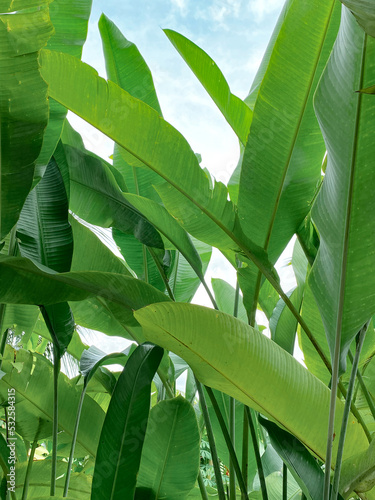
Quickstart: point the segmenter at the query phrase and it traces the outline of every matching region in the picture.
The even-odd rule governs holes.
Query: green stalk
[[[353,414],[356,418],[358,422],[362,427],[365,433],[369,443],[371,442],[372,438],[371,434],[367,426],[364,421],[355,405],[352,400],[351,405],[351,410]],[[339,381],[338,386],[339,389],[344,398],[346,399],[347,395],[347,391],[341,381]]]
[[[199,471],[198,478],[198,484],[200,491],[202,499],[203,500],[209,500],[209,499],[204,482],[202,476],[201,471]]]
[[[2,366],[5,349],[8,337],[9,331],[10,330],[9,328],[5,330],[1,336],[0,343],[0,369],[1,371]]]
[[[198,276],[210,299],[213,305],[214,309],[219,310],[218,306],[213,295],[212,294],[206,282],[202,276],[196,275]]]
[[[283,482],[283,487],[282,500],[288,500],[287,487],[287,477],[288,471],[287,467],[284,462],[283,465],[283,470],[282,474]]]
[[[70,479],[75,448],[76,442],[79,426],[81,413],[85,395],[86,394],[87,384],[85,380],[81,394],[78,406],[74,430],[72,440],[67,471],[65,483],[64,488],[63,497],[67,497],[68,493]]]
[[[246,412],[253,444],[254,450],[257,466],[262,495],[263,500],[268,500],[268,497],[264,472],[259,449],[254,423],[252,417],[252,411],[245,405],[245,410]]]
[[[239,464],[231,438],[230,434],[227,428],[223,417],[214,394],[211,388],[205,386],[207,392],[209,396],[217,418],[219,422],[228,450],[235,474],[236,474],[241,492],[244,498],[248,500],[247,490],[244,482]]]
[[[26,500],[27,498],[29,484],[35,453],[35,451],[38,445],[38,437],[40,432],[41,424],[41,420],[39,420],[39,425],[36,433],[35,438],[32,444],[26,472],[21,500]]]
[[[344,410],[341,427],[334,474],[331,500],[337,500],[342,462],[343,452],[350,410],[350,403],[353,395],[360,354],[369,324],[369,322],[367,322],[358,334],[357,339],[355,356],[353,362],[353,363]]]
[[[195,376],[196,384],[199,396],[200,403],[205,423],[208,439],[210,446],[211,454],[218,492],[218,496],[219,500],[226,500],[221,474],[219,460],[216,447],[213,430],[210,419],[204,394],[203,389],[201,384]]]
[[[249,425],[247,420],[247,416],[245,407],[244,405],[243,412],[243,428],[242,451],[242,465],[241,469],[242,471],[242,475],[244,482],[246,490],[247,492],[248,482],[248,462],[249,440]],[[245,500],[246,496],[242,495],[241,500]]]
[[[358,369],[357,374],[358,381],[369,408],[374,419],[375,421],[375,406],[372,398],[367,388],[363,379],[362,373],[361,373]],[[354,358],[352,353],[349,349],[348,356],[353,366]]]
[[[54,387],[53,412],[53,434],[52,457],[51,480],[50,492],[50,496],[55,496],[56,488],[57,461],[57,455],[58,413],[58,378],[60,371],[60,364],[61,360],[59,351],[57,346],[53,345],[53,350],[54,361],[53,372],[54,379],[53,383]]]
[[[238,464],[238,471],[235,471],[235,466],[233,460],[232,455],[230,455],[229,464],[229,488],[230,492],[229,496],[230,500],[236,500],[236,479],[235,472],[237,472],[237,475],[242,475]],[[234,452],[235,440],[235,399],[231,397],[229,399],[230,412],[229,413],[229,432],[231,443],[233,446],[233,450]],[[234,308],[233,315],[236,319],[238,315],[239,293],[239,285],[237,280],[234,301]],[[244,488],[244,492],[246,493],[246,489]]]

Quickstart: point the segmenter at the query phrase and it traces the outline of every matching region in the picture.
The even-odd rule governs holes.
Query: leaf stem
[[[243,497],[248,500],[247,490],[246,489],[237,457],[235,451],[232,439],[226,425],[213,391],[210,387],[204,386],[208,394],[210,399],[221,429],[227,446],[233,468],[237,476],[238,481],[241,491],[242,495],[246,495]]]
[[[337,453],[333,483],[331,498],[331,500],[337,500],[343,454],[345,440],[350,410],[350,404],[352,399],[359,362],[359,359],[363,344],[369,324],[368,321],[359,332],[357,336],[356,350],[353,362],[351,374],[349,382],[347,395],[345,403],[343,416],[341,426],[340,435]]]
[[[254,449],[255,456],[257,465],[259,478],[263,500],[268,500],[268,497],[264,472],[259,449],[258,442],[256,434],[254,422],[252,416],[252,411],[245,405],[245,409],[247,416],[248,422]]]
[[[221,475],[219,460],[216,447],[213,431],[209,415],[205,398],[202,385],[195,376],[195,380],[199,396],[199,399],[206,428],[207,435],[210,447],[217,488],[218,492],[218,496],[219,500],[226,500],[223,483]]]
[[[39,420],[39,425],[36,433],[35,438],[32,444],[26,472],[24,480],[24,484],[23,489],[22,496],[21,500],[26,500],[27,498],[29,484],[35,453],[35,451],[38,446],[38,437],[40,432],[41,424],[41,420]]]
[[[76,418],[75,425],[73,433],[71,446],[65,482],[64,488],[63,497],[67,497],[68,493],[70,479],[72,467],[74,456],[75,447],[76,443],[80,420],[81,413],[83,405],[84,399],[86,393],[87,385],[86,380],[83,387],[78,405]]]
[[[158,269],[160,275],[163,281],[169,296],[171,300],[175,301],[174,293],[172,291],[169,284],[168,279],[163,268],[160,263],[154,251],[151,247],[147,247],[147,248],[155,263]]]
[[[201,472],[199,469],[198,480],[198,484],[200,491],[202,499],[203,500],[209,500],[209,498],[204,483]]]
[[[282,500],[288,500],[288,494],[287,489],[288,481],[287,483],[288,475],[288,471],[287,467],[285,463],[283,463],[283,471],[282,473],[283,485]]]
[[[244,482],[246,490],[247,492],[248,482],[248,463],[249,441],[249,425],[247,420],[247,416],[245,406],[243,408],[243,427],[242,450],[242,465],[241,469],[242,471],[242,475]],[[246,496],[242,495],[242,500],[245,500]]]
[[[363,379],[362,373],[361,373],[358,369],[357,374],[358,381],[362,391],[370,410],[373,417],[375,420],[375,407],[374,402],[367,388]],[[353,364],[354,358],[352,353],[349,349],[348,354],[348,356],[353,366]]]
[[[58,348],[54,343],[53,348],[53,355],[54,359],[53,372],[53,385],[54,389],[53,406],[53,435],[52,456],[51,479],[50,492],[50,496],[55,496],[56,488],[57,459],[57,450],[58,428],[58,379],[60,371],[60,361],[61,363],[60,353]]]

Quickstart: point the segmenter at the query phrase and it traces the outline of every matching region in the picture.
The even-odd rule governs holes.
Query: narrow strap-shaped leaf
[[[330,391],[291,356],[269,339],[246,324],[224,313],[199,306],[187,304],[169,303],[171,304],[154,304],[135,312],[136,317],[143,327],[147,338],[174,352],[187,361],[199,378],[204,384],[222,391],[278,422],[321,458],[325,456]],[[345,452],[347,458],[359,449],[367,449],[367,440],[362,428],[352,417],[349,424]],[[336,425],[339,429],[343,410],[343,403],[337,399]]]
[[[240,99],[231,92],[228,84],[222,72],[208,54],[191,41],[182,35],[172,30],[165,29],[164,32],[179,53],[199,80],[219,109],[242,143],[245,145],[249,131],[252,115],[250,108]]]
[[[38,61],[39,50],[45,45],[53,31],[48,12],[48,0],[33,2],[34,9],[28,0],[14,2],[10,1],[2,1],[0,13],[9,12],[0,16],[0,62],[2,69],[0,77],[0,137],[1,141],[0,164],[0,208],[1,212],[0,229],[0,241],[6,236],[17,221],[24,202],[31,188],[36,160],[41,150],[44,131],[48,121],[47,86],[40,75]]]
[[[150,407],[150,399],[151,383],[162,358],[163,350],[159,347],[148,344],[143,344],[137,348],[129,359],[115,387],[103,426],[98,449],[93,478],[91,500],[133,500],[136,484],[136,480],[139,467]]]

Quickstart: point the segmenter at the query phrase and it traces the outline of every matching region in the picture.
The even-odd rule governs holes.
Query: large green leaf
[[[140,462],[150,406],[150,399],[151,383],[162,358],[163,350],[159,347],[148,344],[143,344],[136,349],[129,359],[116,385],[107,413],[100,438],[93,479],[91,500],[107,500],[114,499],[133,500],[136,484],[136,480]]]
[[[212,278],[211,282],[215,297],[216,302],[220,311],[233,315],[234,311],[235,296],[236,292],[234,288],[228,283],[222,279]],[[246,311],[243,305],[242,297],[239,295],[238,310],[237,318],[247,323],[247,318]]]
[[[184,398],[180,396],[174,399],[162,401],[152,408],[149,417],[137,482],[137,487],[149,488],[153,491],[155,500],[170,498],[176,499],[184,499],[193,488],[198,475],[200,452],[200,439],[196,416],[193,408]]]
[[[86,39],[88,26],[88,22],[91,10],[92,0],[53,0],[50,5],[50,16],[54,29],[53,36],[48,40],[47,49],[67,53],[79,59],[81,58],[83,45]],[[65,108],[51,98],[49,101],[49,118],[43,141],[43,145],[37,161],[34,177],[34,184],[38,182],[43,175],[46,167],[55,149],[59,139],[67,112]]]
[[[52,422],[53,416],[53,366],[45,357],[35,353],[31,353],[22,349],[17,351],[7,346],[2,367],[5,374],[0,381],[0,396],[2,401],[7,401],[9,387],[16,390],[16,409],[29,413],[29,420],[35,420],[35,427],[31,434],[26,436],[29,440],[34,439],[39,419]],[[95,456],[105,412],[90,398],[86,398],[82,411],[82,420],[86,424],[81,426],[78,435],[77,442],[85,453]],[[60,373],[59,378],[59,427],[70,439],[74,429],[76,410],[81,392],[64,374]]]
[[[271,54],[266,55],[268,65],[260,84],[242,165],[238,201],[238,214],[244,232],[257,244],[268,252],[271,262],[275,262],[309,211],[309,203],[312,199],[320,178],[325,146],[313,108],[313,96],[320,77],[328,58],[337,33],[340,11],[339,5],[333,0],[319,0],[314,2],[292,1],[285,12],[282,25],[275,28],[278,33]],[[259,273],[253,273],[254,286],[248,290],[254,296],[245,300],[249,308],[255,308],[261,282]]]
[[[68,201],[63,180],[56,163],[52,157],[49,163],[42,181],[29,193],[17,224],[17,234],[21,255],[58,272],[70,271],[73,252],[73,236],[71,227],[68,220]],[[72,313],[67,303],[60,303],[40,308],[41,310],[53,341],[61,356],[64,354],[73,334],[74,328],[74,321]]]
[[[185,304],[172,303],[170,304],[154,304],[135,312],[136,317],[143,327],[146,338],[176,353],[187,361],[201,382],[222,391],[274,420],[300,440],[322,460],[325,456],[330,394],[329,389],[303,367],[291,356],[273,342],[246,324],[224,313],[202,307]],[[354,418],[350,418],[344,454],[347,458],[359,450],[367,448],[367,440],[363,430]],[[344,405],[338,399],[335,425],[336,433],[340,428]],[[333,448],[338,448],[336,439]]]
[[[0,229],[0,241],[4,238],[16,223],[25,200],[32,185],[35,163],[42,147],[43,135],[48,119],[47,86],[40,75],[38,60],[39,51],[45,45],[53,30],[48,11],[48,0],[42,0],[32,3],[27,0],[15,2],[3,0],[1,4],[0,27],[0,63],[2,68],[0,80],[0,127],[1,143],[0,166],[0,208],[1,212]]]
[[[57,467],[56,496],[52,497],[48,496],[50,492],[51,465],[52,460],[42,460],[34,461],[30,475],[30,479],[28,491],[28,498],[35,500],[44,500],[53,499],[57,500],[63,496],[66,468],[66,462],[59,461]],[[76,498],[82,500],[90,500],[91,477],[84,473],[73,473],[71,477],[71,486],[70,491],[72,496],[68,496],[67,500]],[[17,499],[21,500],[27,466],[27,463],[16,466],[16,485],[15,490]]]
[[[341,0],[344,5],[353,13],[359,23],[367,33],[373,37],[375,37],[375,7],[374,3],[370,0]]]
[[[165,29],[164,32],[202,84],[217,106],[242,143],[246,145],[247,137],[249,132],[252,115],[250,108],[240,99],[231,93],[229,86],[223,74],[211,57],[200,48],[184,36],[172,30]]]
[[[163,188],[163,198],[169,211],[173,208],[172,212],[190,234],[210,244],[229,249],[237,248],[240,244],[244,252],[257,262],[259,266],[270,272],[270,267],[264,252],[245,238],[240,229],[233,204],[227,200],[227,188],[221,183],[215,183],[214,189],[210,189],[210,181],[204,171],[200,168],[197,158],[181,134],[159,116],[157,112],[139,100],[135,99],[111,82],[106,82],[98,76],[94,69],[64,54],[57,54],[43,50],[43,76],[48,81],[50,95],[113,139],[120,145],[169,182],[169,187]]]
[[[84,149],[79,134],[74,131],[66,121],[62,139],[65,158],[69,168],[70,188],[70,207],[72,211],[87,222],[103,227],[109,227],[113,226],[124,232],[133,234],[142,242],[152,247],[163,248],[161,237],[151,224],[125,199],[111,170],[111,166],[97,156]]]
[[[334,350],[335,340],[339,335],[341,350],[341,370],[345,370],[345,358],[351,342],[360,329],[375,312],[373,293],[375,285],[375,272],[372,251],[374,245],[375,223],[372,213],[375,207],[371,186],[374,179],[375,157],[375,144],[369,132],[371,128],[375,111],[375,102],[371,96],[355,93],[356,89],[362,88],[375,79],[375,40],[366,36],[347,9],[343,7],[342,23],[335,47],[316,94],[315,101],[316,112],[325,138],[328,154],[328,161],[324,182],[314,205],[312,215],[320,235],[320,246],[309,281],[321,313],[332,357]]]
[[[108,79],[114,82],[134,97],[143,101],[154,109],[162,116],[162,114],[150,70],[135,44],[125,38],[115,24],[103,14],[99,21],[99,28],[102,40]],[[113,165],[127,180],[127,187],[129,192],[159,201],[159,197],[153,186],[162,183],[163,179],[156,173],[148,168],[138,159],[116,144],[114,145]]]
[[[202,264],[199,255],[187,233],[185,231],[163,206],[152,200],[131,194],[124,194],[124,197],[146,217],[176,248],[184,256],[198,276],[203,279]]]
[[[272,422],[260,417],[259,420],[262,425],[267,431],[272,444],[285,463],[287,464],[294,477],[306,495],[313,500],[321,500],[324,484],[324,473],[313,456],[308,451],[298,440],[280,428]],[[339,499],[342,500],[342,498],[339,494]]]
[[[54,273],[51,269],[38,267],[26,258],[4,257],[0,256],[0,301],[6,303],[23,303],[48,305],[68,301],[78,301],[94,297],[100,297],[109,308],[118,308],[121,319],[125,324],[133,325],[137,324],[133,316],[133,310],[150,303],[170,300],[167,296],[145,283],[134,278],[113,273],[93,272],[88,271],[84,272]]]

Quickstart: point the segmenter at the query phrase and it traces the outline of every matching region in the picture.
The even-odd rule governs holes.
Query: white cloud
[[[185,17],[188,11],[188,0],[171,0],[172,6],[178,9],[180,14]]]
[[[255,15],[258,22],[263,20],[267,15],[272,13],[276,10],[280,10],[284,3],[284,0],[252,0],[249,7],[251,12]]]

